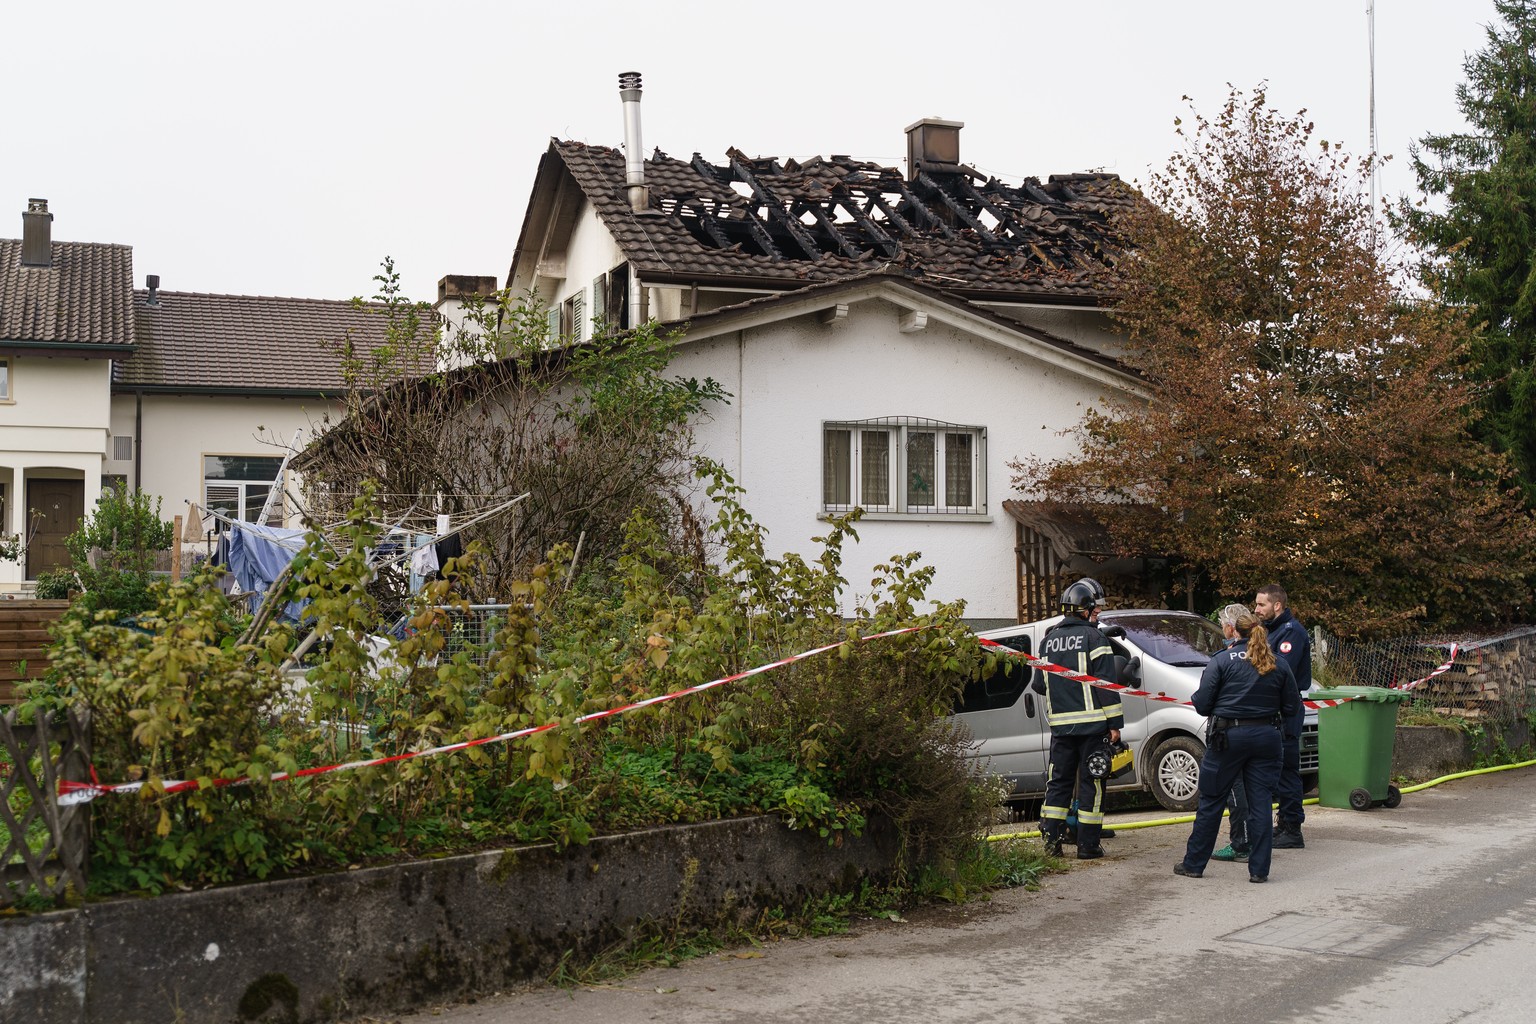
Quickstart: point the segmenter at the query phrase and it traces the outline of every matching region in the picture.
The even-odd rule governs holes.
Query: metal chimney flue
[[[642,89],[640,72],[622,72],[618,77],[624,112],[626,171],[626,185],[629,202],[633,211],[642,212],[649,208],[648,188],[645,183],[644,159],[641,131],[640,103]]]
[[[29,198],[27,208],[23,216],[23,240],[21,262],[23,266],[47,268],[51,266],[51,223],[53,216],[48,210],[48,200],[40,198]]]
[[[158,293],[161,279],[159,275],[150,274],[146,276],[146,282],[147,292],[146,305],[151,306],[159,306]]]

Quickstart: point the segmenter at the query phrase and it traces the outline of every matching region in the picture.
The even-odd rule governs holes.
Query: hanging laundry
[[[440,565],[436,544],[426,543],[416,548],[411,556],[411,571],[413,575],[425,580],[434,577],[438,572]]]
[[[446,565],[450,559],[457,558],[463,555],[463,546],[459,534],[455,533],[441,539],[435,545],[437,560],[439,570]]]

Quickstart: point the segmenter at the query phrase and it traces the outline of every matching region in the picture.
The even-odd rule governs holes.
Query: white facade
[[[112,403],[112,434],[133,436],[136,418],[143,417],[138,454],[143,478],[136,483],[143,492],[160,498],[162,518],[170,522],[176,515],[184,516],[183,538],[201,536],[201,527],[189,522],[189,502],[204,506],[204,456],[282,457],[297,431],[303,430],[305,439],[313,439],[326,414],[336,421],[342,414],[341,404],[318,398],[290,398],[145,394],[140,411],[136,394],[126,393],[114,396]],[[132,486],[134,465],[129,461],[108,463],[106,472],[125,475]],[[285,510],[287,521],[296,525],[300,512],[290,504]]]
[[[84,509],[92,508],[100,496],[102,466],[108,440],[110,361],[103,358],[57,357],[14,355],[5,357],[7,384],[5,400],[0,400],[0,481],[4,487],[4,506],[0,534],[27,536],[29,531],[28,482],[50,480],[81,481]],[[15,591],[26,578],[25,561],[0,563],[0,591]]]
[[[746,491],[746,506],[769,533],[769,552],[814,552],[810,538],[825,531],[823,431],[828,424],[913,418],[979,429],[985,433],[980,465],[981,500],[973,512],[883,513],[868,515],[856,528],[861,540],[845,550],[845,615],[868,590],[875,565],[894,555],[916,550],[937,570],[930,596],[937,600],[965,599],[967,618],[1013,620],[1016,616],[1015,524],[1002,510],[1002,500],[1015,495],[1008,463],[1031,456],[1062,457],[1076,450],[1069,433],[1087,409],[1135,399],[1140,391],[1130,377],[974,313],[888,284],[877,284],[818,300],[797,311],[795,295],[765,307],[758,320],[736,315],[742,326],[718,333],[704,323],[684,341],[670,367],[677,375],[715,378],[733,397],[696,431],[701,451],[724,464]]]

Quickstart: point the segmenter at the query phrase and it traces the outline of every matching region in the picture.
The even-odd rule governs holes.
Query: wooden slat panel
[[[48,647],[51,642],[49,627],[60,618],[70,605],[68,601],[17,600],[0,602],[0,705],[16,703],[17,697],[13,684],[24,679],[41,678],[49,670]]]

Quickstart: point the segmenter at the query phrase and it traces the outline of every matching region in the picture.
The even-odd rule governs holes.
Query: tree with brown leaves
[[[1262,91],[1233,91],[1218,115],[1177,129],[1185,145],[1149,183],[1150,205],[1128,218],[1122,299],[1115,313],[1129,340],[1125,360],[1142,373],[1155,396],[1142,407],[1092,410],[1078,426],[1082,455],[1074,460],[1015,462],[1016,487],[1094,506],[1126,552],[1173,556],[1204,575],[1221,593],[1242,597],[1269,580],[1283,580],[1307,617],[1348,636],[1487,622],[1513,614],[1529,600],[1536,527],[1512,490],[1508,464],[1470,438],[1472,394],[1457,372],[1469,327],[1458,314],[1408,291],[1412,268],[1374,247],[1367,184],[1371,167],[1315,136],[1312,123],[1268,107]]]

